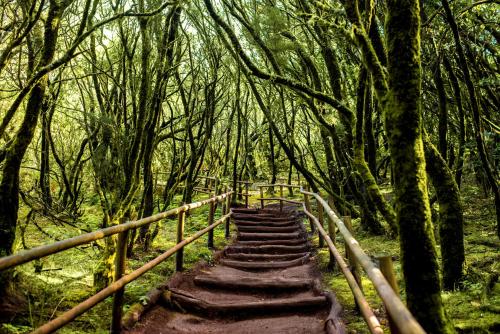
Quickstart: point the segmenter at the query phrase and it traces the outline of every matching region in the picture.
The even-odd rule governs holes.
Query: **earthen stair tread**
[[[183,308],[193,308],[202,312],[213,313],[218,314],[232,312],[258,312],[258,313],[275,311],[277,312],[294,310],[302,308],[327,306],[328,302],[327,297],[322,295],[318,296],[313,295],[309,292],[305,292],[288,297],[280,298],[272,298],[264,299],[257,296],[247,295],[229,294],[230,298],[228,298],[228,294],[221,295],[221,293],[204,291],[200,294],[200,289],[195,296],[192,291],[188,292],[177,289],[171,289],[168,295],[168,299],[179,305]],[[238,316],[245,316],[242,313]]]
[[[313,283],[313,279],[300,279],[294,278],[272,277],[268,278],[262,277],[245,276],[237,275],[231,276],[227,275],[223,276],[211,275],[197,275],[194,280],[197,285],[204,286],[220,287],[239,289],[253,289],[257,290],[272,289],[302,289],[311,287]]]
[[[210,317],[204,317],[196,315],[168,310],[160,306],[156,306],[133,330],[127,333],[134,334],[227,334],[255,334],[257,329],[259,334],[324,334],[324,318],[327,316],[322,314],[288,315],[265,317],[258,317],[250,319],[227,319],[223,320]]]

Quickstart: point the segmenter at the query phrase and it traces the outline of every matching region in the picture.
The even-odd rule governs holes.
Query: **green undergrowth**
[[[95,293],[93,286],[93,277],[103,244],[102,239],[94,244],[64,251],[21,266],[16,271],[16,289],[25,301],[24,305],[19,305],[19,313],[6,324],[0,324],[0,334],[26,333],[70,309]],[[168,280],[175,271],[175,254],[168,259],[126,286],[124,308],[125,312],[134,303],[143,302],[148,291]],[[108,333],[111,319],[112,298],[108,298],[57,332],[59,333]],[[136,250],[132,258],[127,260],[127,273],[135,270],[175,245],[177,217],[161,221],[159,233],[148,252]],[[27,249],[77,235],[84,232],[78,229],[68,230],[67,226],[60,226],[43,219],[37,219],[38,228],[33,224],[28,225],[25,232]],[[184,251],[184,268],[188,269],[200,261],[213,262],[213,252],[207,246],[207,234],[187,246]],[[185,235],[187,237],[206,227],[209,207],[208,205],[193,210],[186,218]],[[97,230],[101,222],[100,207],[95,203],[85,203],[85,212],[78,226],[82,229],[90,231]],[[222,249],[227,242],[224,236],[224,224],[220,224],[214,231],[214,243],[216,249]],[[215,218],[221,217],[221,209],[219,204]],[[208,196],[204,195],[195,197],[194,201],[204,199]],[[22,249],[22,243],[20,239],[17,244],[18,251]],[[176,197],[172,202],[179,203],[181,199]]]
[[[8,323],[0,324],[0,334],[9,334],[26,333],[58,316],[94,294],[93,277],[103,246],[103,241],[65,251],[16,267],[16,289],[24,302],[18,305],[18,313]],[[84,213],[74,228],[39,217],[32,223],[25,225],[23,221],[28,213],[21,207],[20,218],[21,226],[26,225],[24,244],[22,238],[16,241],[16,247],[18,251],[52,243],[56,241],[99,229],[102,221],[102,214],[98,197],[94,196],[85,201],[82,207]],[[133,303],[144,302],[146,293],[169,279],[175,273],[175,255],[126,286],[124,308],[125,312]],[[108,333],[111,319],[112,298],[108,298],[58,331],[58,333]],[[160,222],[160,230],[150,250],[146,253],[139,250],[135,251],[133,257],[127,260],[127,273],[138,268],[175,245],[177,220],[176,216]],[[188,270],[201,260],[210,264],[213,260],[213,251],[207,248],[207,234],[185,247],[184,253],[184,268]],[[186,218],[185,237],[189,236],[206,227],[209,207],[208,205],[193,210]],[[216,251],[228,243],[224,236],[224,224],[220,224],[214,231],[214,243]],[[251,190],[250,206],[258,207],[261,203],[257,199],[260,195],[258,190]],[[179,194],[172,201],[170,208],[175,207],[182,201]],[[276,197],[279,192],[278,187],[274,194],[266,192],[265,197]],[[207,198],[207,194],[201,194],[192,200],[196,201]],[[293,199],[300,199],[301,195],[298,191],[294,191]],[[221,209],[219,204],[215,217],[217,220],[221,215]],[[231,235],[234,235],[234,228],[231,224]]]
[[[454,325],[458,333],[483,334],[500,333],[500,284],[499,280],[500,266],[500,243],[496,235],[494,207],[490,198],[485,198],[475,186],[463,185],[462,194],[464,199],[465,237],[465,249],[466,261],[464,270],[465,274],[460,287],[453,291],[442,294],[447,313]],[[327,269],[329,254],[326,248],[318,249],[318,262],[323,274],[323,285],[335,292],[337,298],[344,308],[343,315],[349,333],[369,333],[365,322],[356,310],[352,293],[343,275],[337,270],[332,272]],[[353,223],[354,235],[365,252],[377,263],[376,257],[383,255],[393,256],[394,268],[402,297],[404,301],[404,283],[402,276],[398,241],[384,236],[372,236],[361,230],[358,219],[354,219]],[[367,276],[363,274],[362,281],[364,293],[368,302],[381,323],[385,332],[389,331],[384,307],[373,286]],[[345,255],[345,248],[341,236],[337,233],[337,246],[341,254]],[[314,245],[318,245],[317,235],[313,240]]]
[[[465,207],[466,273],[461,288],[455,291],[442,294],[449,315],[459,333],[474,333],[483,334],[499,332],[500,316],[500,284],[498,280],[500,258],[498,252],[500,245],[495,233],[494,210],[491,199],[484,199],[476,187],[465,185],[463,192]],[[65,251],[19,267],[16,273],[17,289],[25,301],[18,314],[7,324],[0,325],[0,334],[26,333],[64,312],[95,293],[92,285],[94,272],[102,246],[101,242]],[[73,229],[42,219],[37,219],[37,226],[31,224],[26,227],[26,247],[30,248],[83,233],[82,229],[92,231],[99,228],[101,221],[101,212],[97,201],[90,200],[83,205],[85,212],[78,225],[79,229]],[[366,325],[356,310],[351,291],[341,272],[326,270],[329,257],[326,247],[318,250],[317,260],[323,275],[324,286],[332,289],[344,309],[343,318],[349,333],[368,333]],[[360,229],[359,220],[354,219],[354,235],[366,253],[374,259],[382,255],[391,255],[394,260],[394,267],[402,296],[404,300],[404,284],[401,271],[398,242],[385,236],[371,236]],[[144,301],[144,297],[148,291],[166,281],[174,272],[175,255],[126,286],[124,310],[135,303]],[[108,333],[110,324],[112,299],[108,298],[57,333]],[[161,222],[160,231],[149,252],[145,253],[137,250],[132,258],[128,260],[128,273],[175,245],[177,218],[173,217]],[[211,263],[214,254],[206,246],[207,239],[206,235],[186,247],[184,254],[185,269],[189,269],[200,260]],[[370,305],[382,324],[384,331],[388,332],[385,310],[369,279],[362,275],[363,290]],[[208,206],[196,209],[189,215],[186,222],[185,235],[188,236],[207,226]],[[214,232],[215,247],[219,249],[226,245],[223,223]],[[260,206],[258,191],[252,191],[250,206]],[[340,252],[345,255],[345,250],[341,236],[337,234],[337,246]],[[17,249],[22,249],[22,241],[17,239]],[[295,199],[301,200],[299,193],[295,191]],[[274,194],[265,193],[267,197],[277,196],[278,192]],[[180,198],[176,197],[172,203],[180,203]],[[221,217],[219,208],[215,218]],[[317,235],[312,242],[317,245]],[[206,198],[205,194],[194,199]]]

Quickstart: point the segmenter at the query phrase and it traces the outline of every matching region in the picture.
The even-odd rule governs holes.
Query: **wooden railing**
[[[226,225],[226,237],[229,237],[230,200],[233,190],[228,192],[197,202],[188,204],[148,217],[134,221],[124,222],[120,224],[56,242],[52,244],[40,246],[29,250],[24,250],[10,256],[0,258],[0,271],[6,270],[37,259],[114,235],[118,234],[117,251],[115,266],[114,282],[105,288],[56,318],[36,329],[32,333],[40,334],[45,333],[51,333],[73,321],[73,320],[110,296],[114,295],[113,303],[111,333],[119,333],[121,329],[121,323],[124,289],[127,284],[135,280],[176,253],[176,271],[183,270],[183,251],[184,247],[202,236],[208,233],[208,247],[213,248],[213,229],[225,221]],[[128,274],[124,275],[126,256],[126,248],[129,231],[178,214],[177,235],[177,244],[154,259]],[[184,228],[186,213],[205,205],[210,205],[208,221],[208,226],[188,238],[184,238]],[[214,222],[216,203],[224,201],[221,218]]]
[[[255,199],[260,202],[260,207],[264,208],[265,201],[272,201],[279,202],[280,211],[282,211],[284,202],[298,205],[304,212],[309,219],[311,225],[310,233],[318,232],[320,248],[326,242],[330,252],[330,263],[336,264],[344,276],[354,296],[355,303],[366,323],[370,332],[376,334],[382,334],[383,330],[379,321],[370,307],[363,293],[359,269],[359,265],[363,268],[385,306],[388,318],[391,333],[406,334],[426,334],[423,329],[406,307],[400,298],[390,256],[379,257],[379,268],[362,249],[358,242],[352,235],[351,216],[345,216],[340,219],[332,208],[334,202],[330,198],[330,206],[319,194],[304,190],[301,186],[281,184],[255,184],[259,189],[260,197]],[[303,202],[283,197],[283,189],[288,187],[299,188],[304,197]],[[347,263],[335,245],[336,235],[336,226],[345,241]],[[264,188],[272,188],[280,189],[280,197],[265,197]],[[317,215],[312,214],[311,197],[316,201]],[[324,228],[325,213],[328,218],[328,233]]]
[[[205,180],[205,187],[194,187],[194,191],[199,193],[212,194],[216,193],[220,189],[224,188],[225,191],[230,188],[230,185],[232,185],[232,181],[228,179],[221,178],[209,176],[204,176],[202,175],[197,178]],[[252,195],[249,193],[249,189],[253,182],[239,180],[235,182],[240,186],[243,185],[245,189],[240,191],[237,189],[234,190],[234,195],[240,197],[244,197],[245,207],[249,207],[249,199]]]
[[[395,284],[390,257],[385,257],[382,262],[386,264],[378,268],[368,255],[364,252],[358,242],[351,234],[352,226],[350,229],[350,217],[344,217],[344,222],[340,219],[324,199],[319,194],[300,189],[301,193],[305,195],[305,201],[303,204],[304,213],[309,217],[317,229],[321,239],[325,240],[332,255],[335,259],[337,264],[344,275],[352,291],[358,307],[371,333],[383,333],[382,329],[378,320],[369,306],[363,294],[360,284],[359,278],[356,278],[353,272],[359,263],[366,273],[382,301],[386,309],[388,315],[391,333],[412,334],[424,334],[425,332],[401,300]],[[327,233],[323,227],[323,222],[311,213],[311,209],[306,205],[309,196],[316,198],[319,215],[317,216],[322,217],[321,212],[325,212],[331,221],[336,225],[344,239],[350,265],[347,265],[335,246],[331,233]],[[381,268],[391,268],[384,274],[381,270]]]

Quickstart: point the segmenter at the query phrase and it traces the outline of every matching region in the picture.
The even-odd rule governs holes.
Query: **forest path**
[[[232,219],[238,230],[238,235],[235,243],[223,249],[215,266],[202,265],[192,270],[177,274],[167,284],[157,305],[150,309],[132,329],[126,332],[131,334],[154,333],[286,333],[290,334],[329,333],[344,333],[345,329],[338,316],[340,308],[333,295],[321,290],[320,274],[311,256],[311,246],[308,242],[307,234],[301,222],[302,217],[292,206],[280,213],[277,209],[233,209]]]

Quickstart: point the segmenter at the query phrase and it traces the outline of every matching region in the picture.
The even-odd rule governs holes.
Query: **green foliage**
[[[2,323],[0,327],[0,334],[23,334],[31,330],[31,326],[15,325],[8,323]]]

